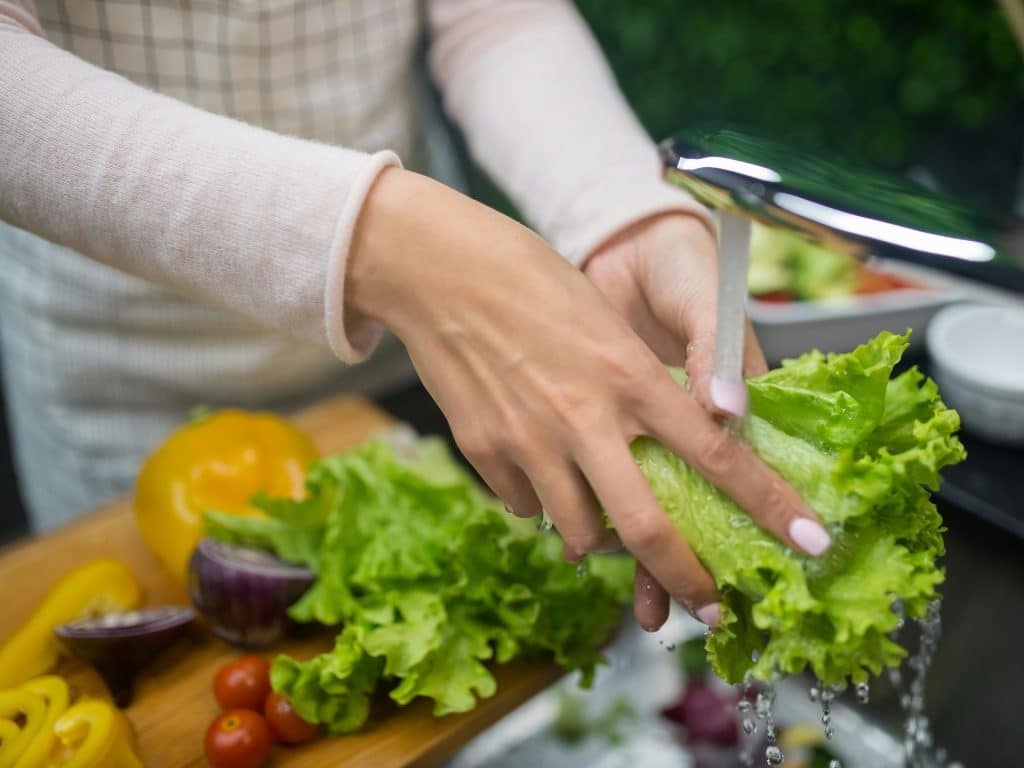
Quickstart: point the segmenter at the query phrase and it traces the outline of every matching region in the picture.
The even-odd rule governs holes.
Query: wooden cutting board
[[[382,696],[369,723],[359,732],[336,738],[325,738],[298,748],[276,747],[270,765],[291,768],[431,766],[437,764],[486,727],[558,678],[561,671],[552,663],[515,663],[493,666],[498,692],[468,713],[434,718],[428,701],[419,701],[400,709]],[[143,586],[146,605],[187,604],[187,595],[169,579],[144,544],[135,526],[130,498],[123,498],[51,533],[0,549],[0,643],[8,638],[29,615],[52,584],[68,569],[100,557],[117,557],[126,563]],[[127,710],[138,734],[140,754],[146,766],[176,768],[207,765],[201,747],[206,729],[219,711],[212,693],[212,678],[219,665],[241,654],[207,633],[196,632],[195,637],[168,651],[138,678],[133,705]],[[341,451],[396,423],[390,416],[365,400],[347,396],[324,401],[296,414],[292,420],[312,436],[323,454]],[[326,631],[268,650],[267,659],[282,651],[304,659],[330,648],[334,634]],[[74,681],[83,678],[83,669],[66,661],[59,671]]]

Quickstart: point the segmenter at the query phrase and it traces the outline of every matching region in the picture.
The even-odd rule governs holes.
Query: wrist
[[[715,254],[717,248],[715,235],[702,217],[684,211],[671,211],[657,214],[637,222],[625,228],[603,243],[591,253],[582,266],[582,270],[589,276],[608,267],[608,263],[634,259],[643,254],[664,254],[685,245],[689,251],[700,249]]]
[[[433,179],[398,168],[383,170],[367,197],[353,235],[346,276],[346,313],[378,321],[402,339],[418,329],[437,326],[457,308],[463,313],[484,297],[488,283],[509,282],[500,276],[503,270],[529,270],[525,263],[536,254],[542,241],[525,227]]]

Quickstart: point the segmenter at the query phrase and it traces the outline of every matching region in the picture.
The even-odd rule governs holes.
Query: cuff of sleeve
[[[581,269],[589,257],[602,245],[621,231],[644,219],[660,213],[679,212],[697,216],[714,234],[715,228],[709,211],[685,191],[649,174],[638,173],[633,168],[603,173],[600,181],[585,188],[567,207],[549,236],[550,243],[569,261]]]
[[[354,364],[364,361],[372,352],[382,336],[383,328],[378,322],[366,317],[348,318],[353,321],[346,328],[344,303],[346,268],[354,230],[367,195],[381,172],[387,167],[401,167],[401,161],[395,153],[390,151],[380,151],[370,156],[369,161],[351,185],[333,237],[327,269],[325,292],[325,323],[327,339],[334,354],[345,363]]]

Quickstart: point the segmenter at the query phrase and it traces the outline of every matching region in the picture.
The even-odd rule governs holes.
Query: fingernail
[[[721,618],[721,608],[720,603],[716,602],[704,606],[695,612],[696,618],[707,626],[712,628],[717,625]]]
[[[799,517],[790,522],[789,531],[791,539],[804,551],[814,556],[818,556],[824,553],[829,547],[831,543],[831,538],[825,529],[816,522],[807,518]]]
[[[743,382],[730,381],[722,379],[717,376],[712,376],[709,386],[711,400],[717,408],[738,418],[742,418],[746,413],[748,401],[747,389]]]

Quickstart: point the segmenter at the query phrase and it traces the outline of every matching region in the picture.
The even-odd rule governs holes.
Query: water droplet
[[[830,727],[825,729],[824,734],[827,740],[831,740],[834,735],[834,729]]]
[[[766,728],[766,738],[770,744],[774,744],[777,739],[777,733],[774,725],[769,724]]]
[[[827,727],[831,724],[831,714],[826,712],[822,714],[821,719],[822,724]]]
[[[756,650],[754,650],[751,654],[751,660],[755,663],[759,662],[760,657],[760,653]]]
[[[830,685],[831,686],[825,686],[822,690],[820,696],[822,703],[828,703],[833,701],[836,695],[836,691],[835,687]]]
[[[759,718],[763,719],[770,713],[773,701],[773,692],[770,696],[766,691],[763,691],[758,693],[755,706],[756,713]]]
[[[747,717],[749,718],[744,718],[741,724],[742,730],[748,735],[753,734],[756,730],[757,727],[755,722],[751,718]]]
[[[550,532],[553,528],[553,522],[544,515],[542,514],[539,518],[537,522],[537,530],[543,532]]]
[[[738,701],[737,706],[738,711],[743,712],[749,712],[752,708],[752,703],[747,698],[743,698]]]
[[[765,754],[767,765],[772,766],[782,765],[784,761],[784,755],[782,751],[778,746],[771,745],[766,748]]]
[[[667,651],[671,652],[676,650],[676,646],[677,647],[675,643],[669,643],[669,644],[665,646]]]
[[[841,762],[837,759],[831,759],[828,765],[828,768],[842,768]]]
[[[588,568],[586,559],[580,561],[577,565],[576,570],[576,577],[580,579],[585,578],[588,572]]]
[[[860,683],[856,685],[856,696],[858,701],[863,704],[869,703],[870,695],[869,683]]]
[[[819,698],[820,694],[819,689],[815,687],[811,687],[808,691],[808,697],[811,702],[817,702]]]

